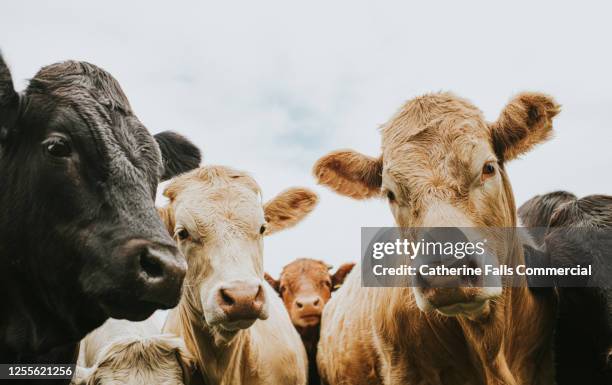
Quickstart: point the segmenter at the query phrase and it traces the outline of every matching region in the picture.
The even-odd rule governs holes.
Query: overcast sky
[[[86,60],[107,70],[118,79],[141,121],[153,132],[171,129],[185,134],[203,149],[205,163],[227,165],[253,173],[267,199],[289,186],[307,186],[319,192],[321,203],[312,215],[299,226],[265,239],[265,268],[276,275],[282,266],[299,256],[323,259],[335,265],[359,258],[361,226],[393,225],[390,211],[382,201],[356,202],[315,185],[310,169],[317,158],[336,148],[353,148],[371,155],[379,154],[380,140],[377,130],[405,100],[429,91],[450,90],[471,100],[493,121],[511,96],[523,90],[543,91],[554,96],[564,107],[555,124],[556,137],[508,167],[518,203],[536,194],[564,188],[577,194],[612,193],[612,130],[609,123],[612,101],[611,6],[603,2],[507,1],[505,6],[492,1],[402,2],[315,1],[301,2],[283,1],[213,2],[191,1],[155,2],[91,1],[4,1],[0,7],[0,47],[11,68],[17,86],[20,90],[41,66],[66,59]]]

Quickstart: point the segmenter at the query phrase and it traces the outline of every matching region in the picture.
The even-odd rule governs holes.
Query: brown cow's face
[[[317,162],[314,171],[320,182],[341,193],[358,199],[379,196],[386,198],[398,227],[425,227],[492,228],[514,227],[516,223],[515,205],[509,182],[503,166],[505,161],[512,159],[548,137],[551,130],[551,119],[558,111],[558,107],[550,97],[539,94],[523,94],[511,101],[495,123],[487,123],[478,109],[465,100],[448,93],[426,95],[407,102],[382,129],[382,156],[376,159],[350,151],[340,151],[328,155]],[[457,277],[456,288],[437,288],[425,280],[425,284],[414,288],[413,292],[418,306],[423,310],[435,309],[444,314],[479,313],[488,309],[488,300],[501,294],[501,287],[483,288],[469,282],[469,277]],[[511,241],[481,229],[481,238],[487,238],[487,252],[501,264],[515,252]]]
[[[315,327],[319,324],[324,306],[329,300],[332,292],[340,286],[353,267],[354,263],[343,264],[334,275],[329,273],[330,267],[325,262],[309,259],[298,259],[283,268],[279,281],[266,274],[266,279],[280,295],[288,311],[293,324],[299,328]]]
[[[162,210],[170,231],[174,233],[180,249],[187,258],[188,268],[186,283],[187,298],[195,301],[191,305],[200,312],[209,326],[215,329],[220,337],[229,338],[238,330],[248,328],[258,319],[266,319],[268,315],[265,289],[263,285],[263,237],[270,234],[296,224],[313,209],[317,199],[315,194],[305,189],[289,189],[267,203],[262,203],[259,186],[248,174],[228,168],[211,166],[201,168],[176,178],[164,192],[171,200],[170,206]]]

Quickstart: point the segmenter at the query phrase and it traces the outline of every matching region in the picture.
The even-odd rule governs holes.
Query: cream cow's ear
[[[318,196],[310,190],[305,188],[291,188],[281,193],[269,201],[264,206],[264,213],[267,224],[264,235],[269,235],[281,230],[294,226],[306,217],[316,206],[318,202]]]
[[[382,157],[376,158],[367,156],[352,150],[339,150],[330,153],[319,159],[315,164],[313,168],[313,172],[318,183],[326,186],[338,193],[356,199],[362,199],[380,196],[382,180]]]

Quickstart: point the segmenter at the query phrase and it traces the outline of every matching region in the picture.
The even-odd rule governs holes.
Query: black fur
[[[154,136],[160,148],[164,162],[164,172],[162,176],[162,180],[166,180],[171,178],[176,175],[180,174],[198,167],[201,161],[201,155],[200,150],[189,141],[181,135],[170,131],[165,131]]]
[[[610,284],[612,277],[612,197],[608,196],[598,195],[577,199],[570,193],[558,192],[532,198],[519,209],[519,214],[524,222],[540,224],[546,223],[548,227],[542,239],[542,250],[535,251],[527,249],[528,265],[550,265],[558,267],[591,264],[594,276],[590,278],[572,278],[564,279],[556,281],[557,314],[555,327],[554,348],[556,367],[556,381],[558,385],[570,385],[581,384],[604,385],[612,384],[612,363],[609,356],[612,348],[612,288]],[[540,289],[534,289],[538,294],[542,293]]]
[[[103,70],[89,63],[69,61],[44,67],[35,75],[23,95],[16,95],[7,65],[0,56],[0,121],[9,133],[0,143],[0,290],[2,297],[0,324],[0,363],[33,363],[52,357],[67,357],[84,335],[103,323],[109,316],[137,320],[146,318],[156,309],[174,306],[179,298],[182,276],[174,271],[169,277],[172,286],[163,300],[155,296],[138,273],[141,255],[134,246],[126,251],[130,241],[139,240],[155,246],[169,260],[180,264],[182,258],[155,210],[154,199],[161,176],[169,177],[198,163],[194,161],[197,149],[184,138],[165,141],[163,151],[134,114],[117,81]],[[47,151],[49,140],[59,136],[66,139],[72,151],[67,157],[53,156]],[[161,152],[170,159],[162,160]]]

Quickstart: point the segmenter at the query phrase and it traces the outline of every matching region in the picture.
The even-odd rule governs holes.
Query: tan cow
[[[174,335],[160,334],[161,328],[155,325],[153,317],[141,322],[132,322],[124,320],[109,319],[103,325],[86,336],[80,343],[80,351],[77,370],[72,385],[114,385],[119,384],[142,385],[177,385],[190,384],[191,377],[195,367],[195,361],[187,351],[182,340]]]
[[[174,233],[180,249],[187,258],[188,269],[183,296],[177,308],[171,311],[164,330],[181,335],[190,351],[196,358],[205,383],[227,385],[239,384],[252,385],[269,384],[304,385],[307,380],[307,359],[303,345],[289,318],[281,300],[263,278],[263,237],[297,224],[316,206],[317,196],[307,189],[290,188],[263,205],[259,186],[248,174],[225,167],[209,166],[185,174],[173,180],[164,193],[171,201],[162,212],[169,229]]]
[[[332,384],[407,384],[414,385],[469,384],[532,385],[553,383],[550,346],[552,311],[549,304],[534,298],[526,287],[510,288],[489,287],[425,288],[361,288],[359,265],[324,309],[318,357],[319,370],[325,383]],[[551,136],[553,118],[559,111],[559,106],[548,96],[537,93],[524,93],[511,100],[496,122],[486,123],[480,110],[466,100],[449,93],[433,93],[410,100],[382,127],[382,154],[378,157],[370,157],[351,150],[336,151],[320,159],[313,168],[319,182],[342,194],[357,199],[386,197],[397,225],[403,227],[515,227],[517,223],[514,199],[504,165]],[[492,238],[487,246],[503,263],[520,264],[524,259],[519,237],[514,235],[510,244]]]

